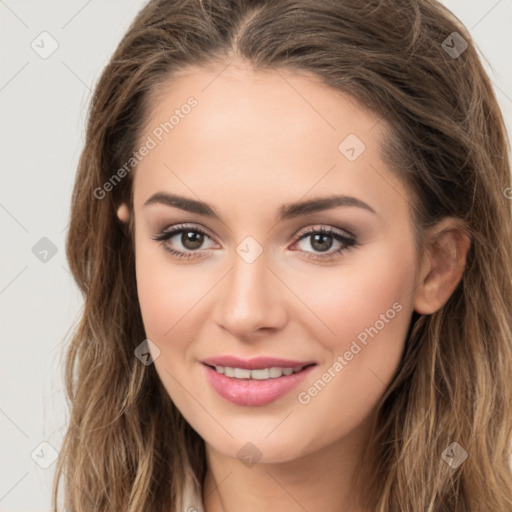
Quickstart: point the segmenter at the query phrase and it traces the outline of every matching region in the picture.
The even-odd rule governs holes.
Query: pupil
[[[326,250],[328,250],[332,245],[331,235],[316,234],[313,238],[312,246],[316,249],[321,251]],[[319,242],[319,246],[315,247],[315,243]],[[323,243],[322,244],[321,239],[324,239]],[[329,241],[327,242],[324,240],[328,239]]]
[[[183,232],[181,241],[184,247],[191,250],[199,248],[202,244],[203,240],[203,234],[190,231],[188,232]]]

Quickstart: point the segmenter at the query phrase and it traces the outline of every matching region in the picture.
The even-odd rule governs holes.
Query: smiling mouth
[[[314,363],[298,366],[293,368],[279,367],[273,367],[258,369],[249,369],[224,366],[215,366],[204,363],[204,364],[218,373],[230,378],[241,380],[269,380],[289,376],[293,374],[299,373],[305,369],[316,364]]]

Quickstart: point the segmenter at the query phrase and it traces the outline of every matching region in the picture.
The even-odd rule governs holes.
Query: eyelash
[[[316,256],[306,256],[306,258],[314,260],[331,260],[333,255],[337,255],[358,245],[354,235],[345,236],[330,228],[324,228],[323,226],[319,228],[309,228],[298,233],[297,240],[294,244],[312,235],[319,234],[333,237],[337,242],[342,242],[344,246],[332,252],[324,253],[326,256],[321,255],[318,252]],[[188,232],[192,232],[201,234],[211,238],[202,228],[185,225],[177,225],[173,227],[162,231],[151,239],[160,242],[164,249],[172,255],[181,259],[197,258],[194,254],[200,251],[191,251],[185,252],[176,250],[169,247],[165,242],[174,236],[181,233]]]

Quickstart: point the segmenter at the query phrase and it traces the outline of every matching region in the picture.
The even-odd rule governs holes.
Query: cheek
[[[340,267],[339,276],[326,275],[324,279],[315,280],[317,293],[309,292],[311,301],[316,301],[314,307],[331,332],[321,337],[317,336],[329,354],[318,373],[298,390],[298,400],[305,413],[313,414],[323,426],[326,438],[338,436],[341,424],[344,431],[349,431],[363,421],[379,400],[397,369],[401,358],[413,308],[411,295],[415,267],[413,250],[408,252],[395,246],[381,244],[378,251],[370,251],[352,267]],[[329,332],[322,326],[323,332]]]
[[[146,336],[159,348],[159,353],[154,362],[155,368],[167,392],[179,410],[194,422],[197,412],[190,404],[190,396],[185,390],[190,389],[190,365],[194,359],[191,352],[194,346],[193,342],[198,336],[197,330],[205,320],[199,316],[204,314],[198,305],[212,287],[206,271],[202,277],[197,270],[191,271],[191,267],[181,266],[170,261],[162,248],[140,245],[136,250],[136,264],[137,292]],[[204,422],[203,418],[199,415],[199,420]]]
[[[154,340],[162,349],[164,340],[169,339],[177,329],[182,330],[187,323],[181,321],[187,313],[200,299],[208,291],[208,282],[207,275],[203,281],[196,276],[192,279],[189,267],[177,265],[168,258],[163,248],[159,247],[156,241],[152,247],[149,243],[140,242],[136,247],[136,266],[137,292],[147,338]],[[187,337],[179,336],[173,343],[173,349],[178,349],[181,340]]]
[[[333,355],[349,349],[350,342],[361,333],[364,339],[364,331],[377,323],[380,338],[401,341],[396,335],[407,325],[410,319],[406,313],[412,308],[415,268],[415,260],[412,246],[408,249],[404,245],[391,241],[387,243],[376,243],[374,248],[355,249],[346,260],[346,264],[316,271],[313,282],[310,274],[294,279],[294,289],[311,311],[321,320],[315,338],[320,340]],[[319,338],[320,328],[325,336]]]

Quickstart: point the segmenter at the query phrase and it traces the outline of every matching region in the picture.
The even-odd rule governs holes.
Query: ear
[[[461,227],[460,220],[452,218],[445,218],[429,230],[425,252],[419,275],[419,280],[415,290],[414,309],[420,314],[431,314],[440,309],[448,300],[462,278],[466,263],[466,257],[472,242]]]
[[[117,216],[122,222],[127,223],[129,220],[130,215],[129,212],[128,205],[127,207],[126,203],[123,203],[118,207],[117,212]]]

